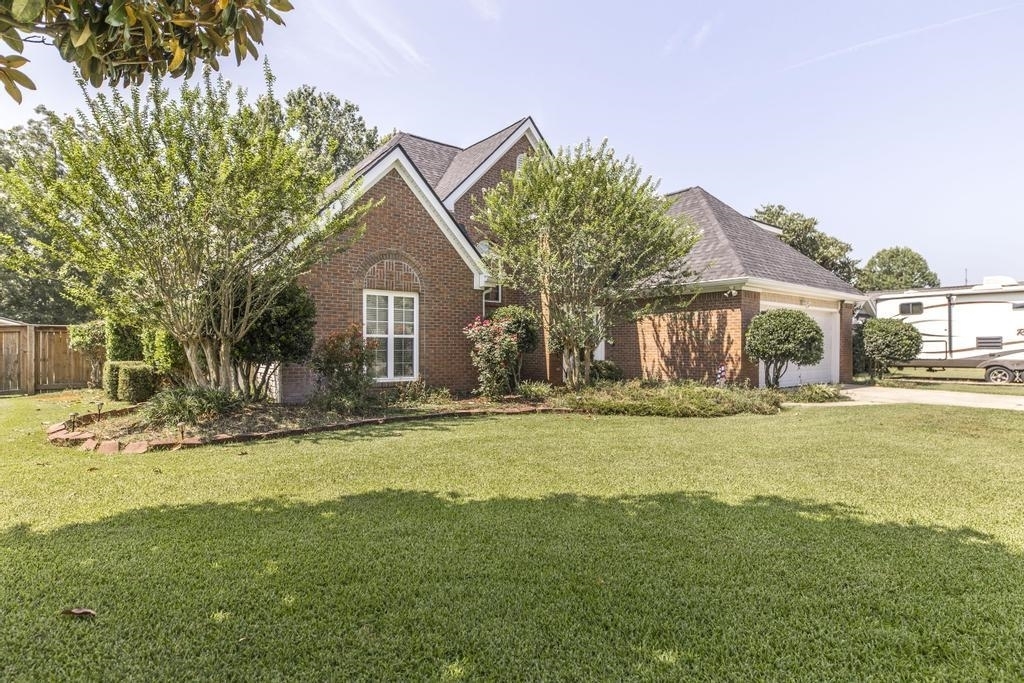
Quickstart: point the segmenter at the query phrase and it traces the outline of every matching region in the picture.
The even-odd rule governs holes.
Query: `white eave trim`
[[[854,303],[867,300],[867,296],[861,293],[844,292],[759,278],[748,278],[745,288],[753,291],[768,292],[817,298],[839,300],[849,303]]]
[[[454,207],[458,200],[467,192],[525,135],[535,151],[541,146],[542,138],[532,119],[528,117],[514,132],[465,179],[450,193],[444,199],[444,205],[449,211],[454,211]]]
[[[400,176],[430,215],[474,275],[474,289],[483,289],[493,283],[479,255],[459,228],[450,214],[416,168],[402,148],[398,146],[377,162],[363,174],[359,188],[360,195],[366,193],[393,170],[397,171]]]

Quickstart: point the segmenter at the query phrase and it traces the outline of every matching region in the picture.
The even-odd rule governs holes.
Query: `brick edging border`
[[[553,413],[571,413],[570,409],[547,406],[537,406],[506,408],[479,408],[454,410],[432,413],[391,415],[357,419],[305,428],[293,428],[251,433],[231,434],[219,434],[212,437],[190,437],[182,439],[160,439],[148,441],[131,441],[122,444],[120,440],[98,440],[94,433],[80,429],[102,419],[121,416],[135,412],[140,406],[131,406],[98,414],[87,414],[76,418],[74,428],[70,428],[67,421],[52,425],[46,429],[48,441],[55,446],[68,447],[78,447],[84,451],[111,455],[120,453],[129,454],[141,454],[151,451],[176,450],[211,445],[241,443],[344,430],[365,426],[459,417]]]

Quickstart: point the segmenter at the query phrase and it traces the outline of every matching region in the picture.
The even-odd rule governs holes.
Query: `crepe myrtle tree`
[[[824,337],[820,327],[806,312],[790,309],[773,309],[759,314],[752,319],[746,335],[745,350],[750,357],[765,363],[764,382],[767,387],[778,387],[781,379],[791,362],[800,365],[812,365],[821,361],[823,357]]]
[[[697,239],[695,230],[682,219],[668,214],[669,202],[657,193],[657,182],[642,174],[632,158],[619,159],[606,141],[595,147],[588,142],[552,153],[541,151],[527,157],[518,171],[505,173],[500,183],[484,194],[482,205],[478,205],[474,218],[484,224],[494,237],[494,244],[485,257],[494,277],[503,285],[534,295],[541,304],[541,324],[555,350],[562,353],[563,380],[574,389],[589,382],[593,350],[609,335],[612,326],[644,311],[646,306],[688,275],[681,263]]]
[[[156,78],[147,89],[132,88],[128,96],[85,93],[87,108],[78,115],[78,126],[64,125],[55,128],[56,158],[26,157],[0,176],[0,188],[23,219],[42,227],[52,237],[44,249],[67,262],[65,292],[106,316],[168,331],[183,347],[195,385],[233,391],[237,388],[233,349],[290,283],[328,255],[344,248],[357,233],[366,207],[353,205],[354,187],[315,162],[307,143],[291,134],[287,113],[273,94],[273,78],[267,68],[267,92],[253,103],[223,79],[213,80],[208,72],[198,85],[183,85],[175,100]],[[57,157],[63,166],[61,174],[52,171]]]
[[[30,61],[22,55],[25,42],[48,44],[56,48],[62,59],[73,64],[85,80],[97,87],[103,84],[141,84],[146,74],[190,77],[201,62],[217,70],[219,57],[233,55],[239,64],[247,57],[258,57],[256,44],[262,44],[265,20],[283,25],[281,14],[293,8],[288,0],[105,0],[2,0],[0,4],[0,40],[18,54],[0,55],[0,82],[10,97],[20,103],[22,99],[21,88],[34,90],[36,86],[22,69]]]

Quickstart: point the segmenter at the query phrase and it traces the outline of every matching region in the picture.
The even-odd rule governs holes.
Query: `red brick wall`
[[[624,376],[676,380],[692,380],[714,383],[720,365],[725,365],[727,382],[757,382],[757,365],[743,354],[743,335],[749,322],[758,311],[760,304],[760,294],[742,290],[738,296],[727,297],[722,293],[701,294],[679,311],[655,314],[630,323],[617,326],[612,332],[613,344],[606,345],[606,358],[613,361],[622,369]]]
[[[318,340],[354,324],[362,326],[364,288],[419,292],[419,371],[424,381],[431,386],[445,386],[457,392],[469,392],[476,384],[476,374],[470,362],[469,345],[462,332],[462,328],[482,312],[482,292],[473,288],[473,274],[436,223],[396,171],[392,171],[365,194],[368,200],[387,199],[365,216],[366,232],[354,245],[308,273],[302,280],[317,303],[318,319],[315,332]],[[311,373],[302,366],[288,366],[282,370],[282,400],[286,402],[303,401],[314,388]]]
[[[516,160],[519,154],[533,152],[533,146],[524,135],[456,202],[453,212],[457,220],[466,230],[472,243],[476,244],[485,239],[489,239],[486,229],[480,224],[469,218],[475,211],[474,200],[478,205],[482,200],[483,190],[494,186],[501,182],[503,172],[516,170]]]

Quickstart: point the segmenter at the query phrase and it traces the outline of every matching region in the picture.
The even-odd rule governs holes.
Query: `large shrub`
[[[140,361],[122,361],[119,368],[118,379],[117,399],[133,404],[145,402],[156,393],[159,381],[156,371],[144,362]]]
[[[758,314],[751,322],[746,335],[745,350],[749,356],[765,363],[765,386],[777,387],[790,362],[800,365],[812,365],[821,361],[824,353],[824,335],[819,325],[805,312],[792,309],[774,309]]]
[[[128,324],[107,320],[105,333],[106,337],[106,357],[108,361],[130,361],[143,360],[143,349],[139,330]]]
[[[516,336],[518,354],[510,380],[511,389],[514,389],[519,386],[524,356],[534,351],[538,347],[540,336],[540,328],[537,314],[532,310],[526,307],[518,305],[508,305],[497,309],[491,314],[490,319],[495,322],[505,323],[506,330]]]
[[[140,335],[144,361],[155,370],[157,374],[175,384],[184,384],[190,376],[187,360],[182,347],[168,331],[158,328],[150,328],[143,331]]]
[[[251,328],[233,348],[234,357],[239,379],[239,387],[244,397],[252,399],[264,398],[267,392],[269,379],[274,375],[281,363],[301,363],[309,359],[315,339],[316,306],[313,299],[304,288],[293,282],[276,296],[272,304],[256,321]]]
[[[591,379],[594,381],[620,381],[623,377],[623,372],[612,360],[596,360],[592,363],[591,372]]]
[[[864,353],[868,359],[872,377],[884,375],[891,366],[912,360],[920,353],[922,342],[921,334],[914,326],[901,320],[893,318],[874,318],[865,322],[863,328]]]
[[[517,336],[510,331],[508,323],[478,317],[472,323],[464,328],[464,333],[471,343],[471,360],[478,373],[479,382],[478,393],[489,398],[496,399],[510,393],[514,367],[517,365],[519,353]]]
[[[80,352],[90,363],[90,377],[88,383],[90,389],[99,385],[101,381],[101,370],[105,354],[106,338],[106,325],[101,319],[89,322],[69,326],[69,347],[73,350]]]
[[[372,340],[365,340],[358,325],[352,325],[348,329],[330,335],[315,346],[310,361],[310,366],[317,375],[318,387],[314,402],[322,406],[344,411],[357,410],[366,404],[370,390],[375,382],[368,372],[375,357],[376,345]]]

